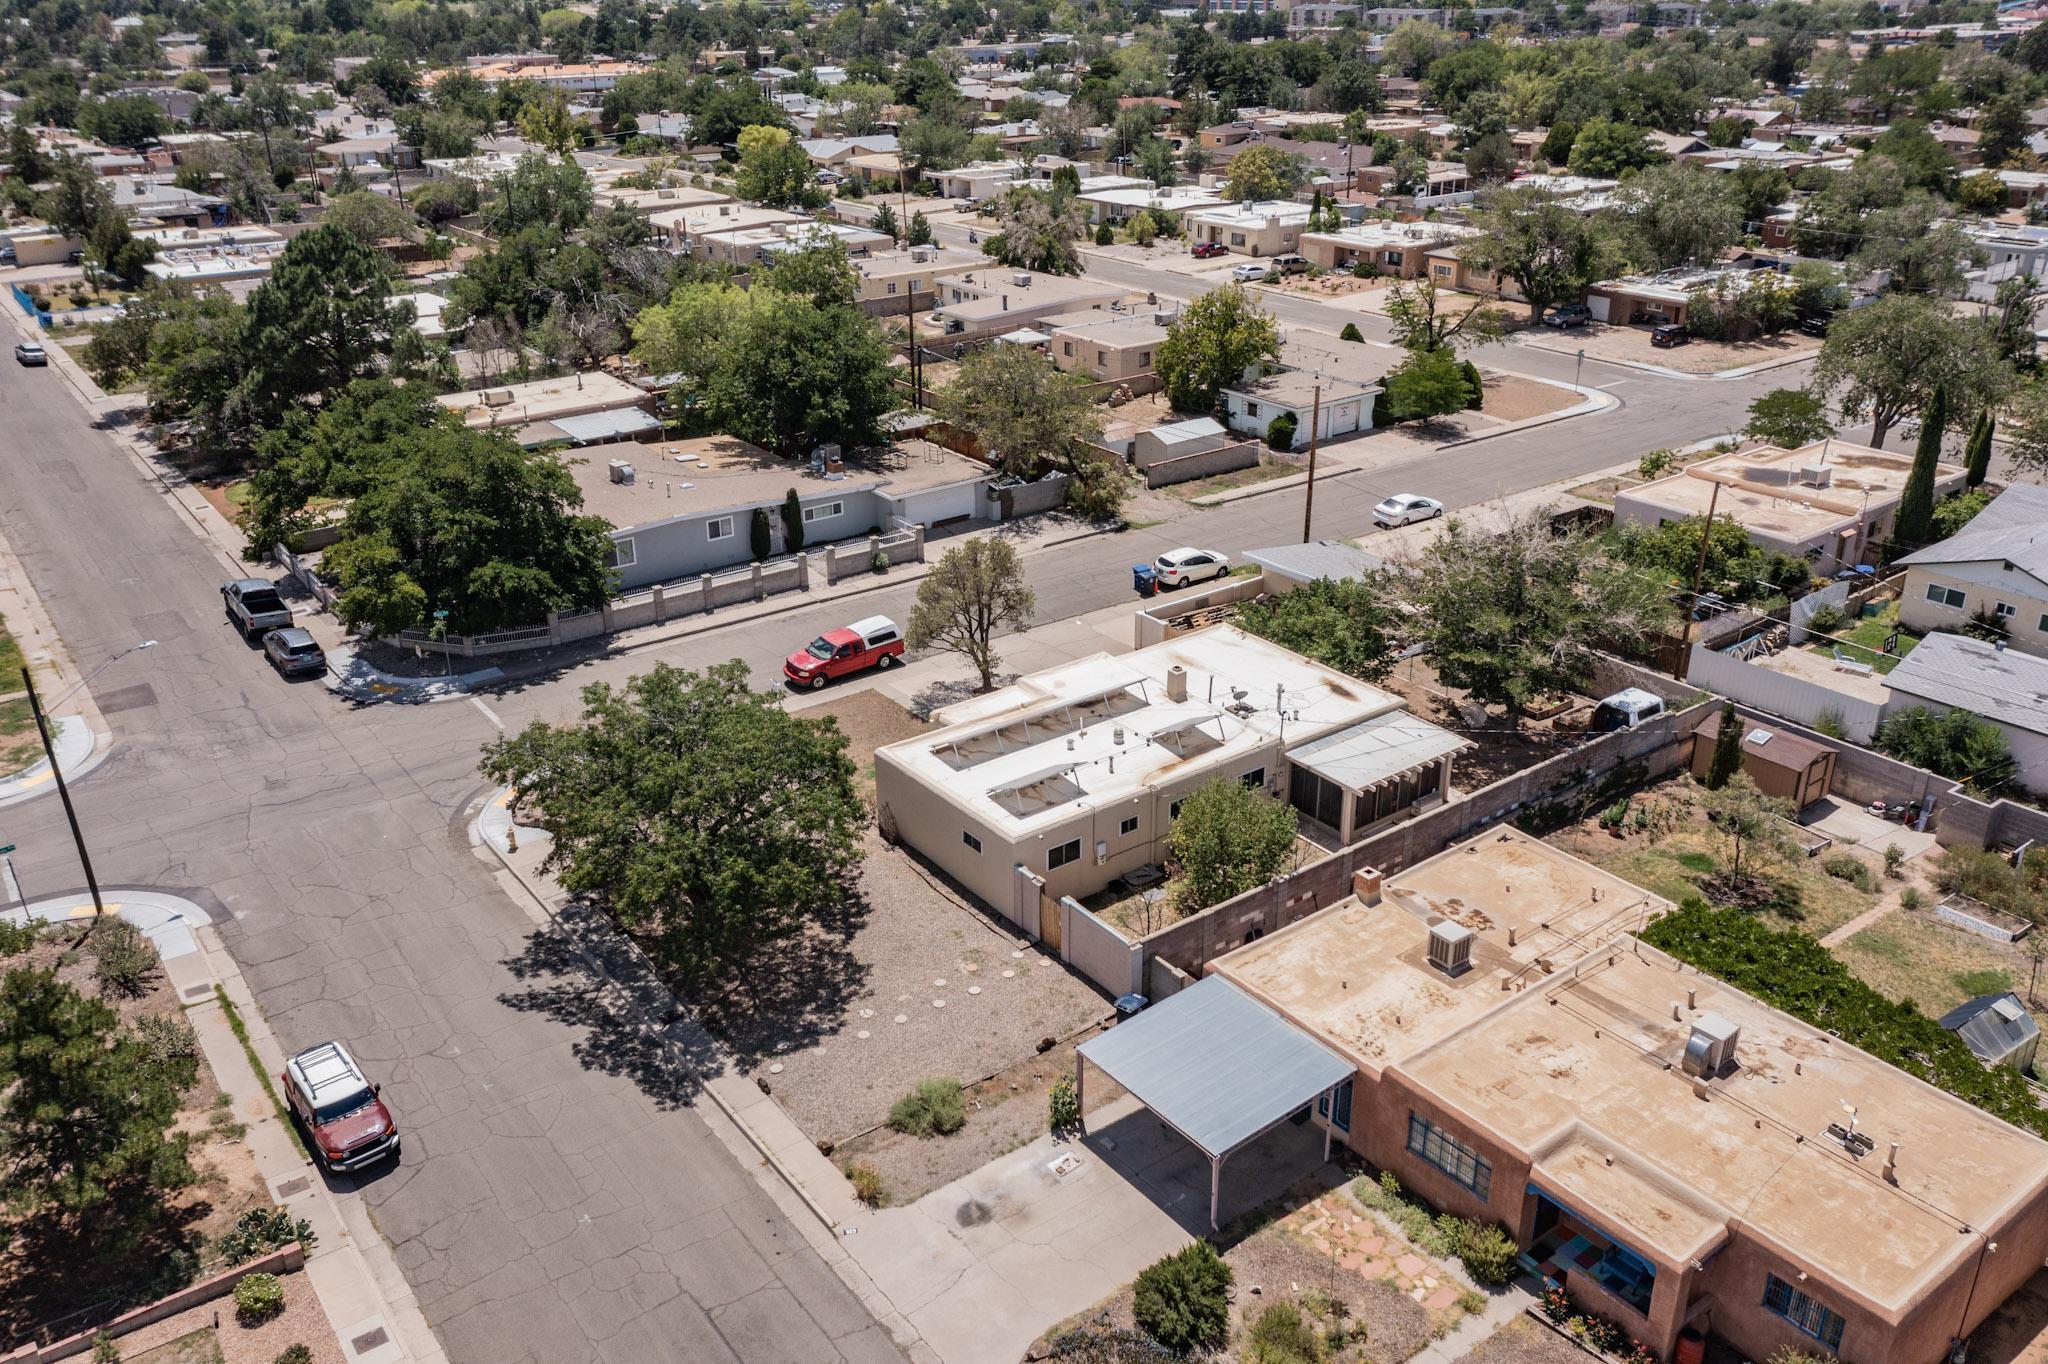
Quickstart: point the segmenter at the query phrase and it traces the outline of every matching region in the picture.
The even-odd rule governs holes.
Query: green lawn
[[[1920,636],[1897,626],[1897,601],[1889,601],[1874,615],[1866,615],[1837,631],[1833,639],[1814,643],[1806,646],[1824,654],[1834,647],[1841,647],[1844,657],[1854,661],[1871,663],[1879,674],[1887,673],[1918,644]],[[1884,654],[1883,647],[1886,639],[1896,629],[1899,635],[1896,654]]]
[[[24,660],[19,644],[6,628],[4,617],[0,617],[0,695],[20,689],[19,672]]]

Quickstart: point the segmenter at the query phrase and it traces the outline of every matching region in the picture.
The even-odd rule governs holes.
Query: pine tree
[[[887,234],[893,242],[900,236],[899,227],[892,205],[884,203],[878,210],[871,222],[872,230]]]
[[[908,225],[907,243],[913,246],[932,245],[934,240],[932,231],[928,221],[922,211],[913,211]]]
[[[750,515],[750,547],[753,559],[758,562],[767,559],[772,548],[771,525],[768,510],[762,507],[755,507]]]
[[[1710,790],[1722,789],[1741,768],[1743,755],[1742,745],[1743,729],[1733,701],[1726,701],[1718,718],[1718,728],[1704,784]]]
[[[804,535],[801,498],[797,490],[791,487],[787,492],[780,513],[784,531],[785,550],[793,555],[801,550],[805,542]]]
[[[1995,420],[1988,409],[1980,412],[1965,449],[1965,463],[1967,467],[1967,486],[1974,487],[1981,485],[1987,477],[1995,425]]]
[[[1934,537],[1932,518],[1935,476],[1948,415],[1948,402],[1945,387],[1937,386],[1922,419],[1922,426],[1913,464],[1901,497],[1894,528],[1894,539],[1903,546],[1916,547],[1931,542]]]

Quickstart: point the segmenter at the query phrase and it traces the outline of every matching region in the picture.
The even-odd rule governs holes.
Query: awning
[[[1077,1060],[1095,1065],[1202,1152],[1212,1163],[1211,1225],[1215,1226],[1223,1159],[1355,1075],[1353,1065],[1224,978],[1211,975],[1080,1045]]]
[[[553,418],[550,423],[578,445],[625,439],[662,428],[662,421],[638,407],[626,407],[613,410]]]
[[[1406,710],[1389,712],[1290,750],[1286,756],[1292,764],[1359,795],[1382,783],[1473,746],[1469,741]]]

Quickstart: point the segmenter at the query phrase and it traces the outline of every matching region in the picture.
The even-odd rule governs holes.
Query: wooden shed
[[[1836,750],[1767,724],[1744,720],[1738,715],[1737,720],[1746,726],[1743,744],[1743,769],[1764,794],[1791,802],[1795,809],[1802,809],[1830,792],[1837,754]],[[1709,768],[1723,714],[1716,710],[1696,731],[1690,766],[1694,776],[1704,778]]]

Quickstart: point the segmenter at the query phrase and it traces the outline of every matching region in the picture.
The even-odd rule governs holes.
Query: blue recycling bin
[[[1133,588],[1138,594],[1144,596],[1156,595],[1158,588],[1157,576],[1152,564],[1132,564]]]

